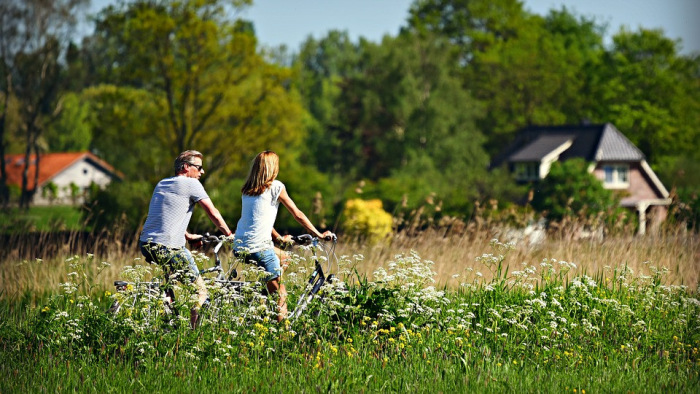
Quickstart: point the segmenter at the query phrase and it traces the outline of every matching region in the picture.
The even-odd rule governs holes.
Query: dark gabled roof
[[[572,141],[576,136],[569,134],[557,134],[555,135],[541,134],[533,141],[510,156],[510,161],[515,162],[523,162],[540,161],[551,152]]]
[[[603,131],[595,159],[598,161],[638,161],[645,160],[644,154],[630,141],[619,131],[611,124],[608,123]]]
[[[570,139],[572,145],[560,154],[560,161],[572,158],[582,158],[589,162],[608,161],[637,162],[645,159],[644,154],[610,123],[600,125],[533,126],[523,129],[516,133],[514,141],[492,161],[491,168],[498,167],[505,162],[522,161],[538,161]]]

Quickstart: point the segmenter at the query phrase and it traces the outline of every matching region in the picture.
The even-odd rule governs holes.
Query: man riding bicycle
[[[190,325],[195,328],[199,317],[199,310],[207,298],[207,291],[202,277],[192,255],[185,245],[186,241],[197,242],[202,236],[188,233],[187,229],[196,203],[203,208],[214,225],[226,236],[233,236],[231,231],[220,213],[215,207],[199,180],[205,171],[202,166],[202,154],[194,150],[188,150],[181,153],[174,162],[175,176],[163,179],[155,187],[149,206],[148,214],[138,241],[141,251],[147,261],[156,263],[162,266],[167,274],[179,269],[187,270],[197,289],[198,297],[197,304],[190,310]]]

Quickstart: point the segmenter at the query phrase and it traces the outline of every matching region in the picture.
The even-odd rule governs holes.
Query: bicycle
[[[293,323],[306,310],[313,299],[317,297],[324,284],[332,283],[336,275],[330,273],[333,265],[339,268],[338,258],[335,252],[335,247],[338,239],[335,236],[331,239],[332,245],[329,249],[319,239],[308,234],[304,234],[296,237],[292,237],[294,242],[302,246],[310,246],[313,254],[314,269],[305,287],[305,291],[299,299],[295,308],[288,318]],[[324,257],[327,262],[327,270],[324,272],[320,259],[317,253],[320,249],[325,255]],[[323,300],[325,294],[321,294],[320,300]]]
[[[239,275],[231,263],[227,267],[222,263],[221,254],[232,256],[232,251],[221,253],[223,247],[230,242],[227,237],[222,236],[218,237],[206,233],[201,239],[203,245],[214,245],[213,250],[215,261],[214,266],[198,270],[204,280],[209,296],[199,312],[198,325],[204,320],[214,323],[237,320],[241,314],[234,311],[233,306],[242,305],[245,298],[252,298],[248,304],[252,304],[257,295],[266,296],[266,290],[259,281],[232,280]],[[171,326],[177,326],[179,315],[173,284],[175,278],[156,277],[149,281],[128,281],[118,280],[113,282],[116,289],[115,299],[108,310],[112,315],[117,315],[126,310],[126,315],[133,320],[144,321],[149,327],[160,321],[167,323]],[[197,260],[198,254],[193,251],[193,255]],[[217,274],[213,277],[207,275]],[[241,315],[245,318],[246,314]]]
[[[213,324],[233,322],[241,323],[246,321],[256,300],[260,300],[267,295],[266,288],[260,280],[245,281],[240,278],[237,268],[239,263],[244,260],[244,256],[235,259],[235,263],[226,267],[222,264],[221,253],[223,247],[230,241],[224,236],[213,236],[208,233],[201,238],[204,245],[215,245],[212,249],[215,262],[214,266],[201,270],[210,296],[202,307],[200,325],[202,320]],[[109,310],[113,314],[118,314],[126,305],[130,311],[139,310],[143,318],[153,324],[160,319],[172,325],[179,319],[178,309],[175,305],[175,294],[168,280],[157,278],[150,281],[139,281],[131,282],[118,280],[114,282],[118,294],[123,294],[122,298],[118,296]],[[338,268],[338,259],[334,252],[337,238],[333,237],[331,248],[324,245],[321,240],[308,234],[292,237],[292,244],[303,247],[309,247],[312,251],[314,268],[306,284],[305,289],[294,310],[289,316],[289,320],[293,322],[307,309],[309,305],[318,295],[324,284],[332,282],[335,275],[330,273],[334,264]],[[244,311],[237,310],[235,306],[246,306]],[[322,258],[327,262],[325,271],[321,262]],[[205,277],[206,274],[216,273],[216,277]],[[325,256],[318,256],[318,251],[322,252]],[[233,254],[231,250],[224,254]],[[249,298],[249,303],[243,302]]]
[[[113,282],[116,289],[113,302],[107,312],[113,315],[117,315],[123,312],[133,321],[141,321],[150,326],[160,321],[167,323],[172,326],[177,326],[180,315],[176,303],[174,287],[175,282],[187,283],[187,281],[176,280],[184,273],[176,270],[171,276],[167,269],[162,277],[157,276],[148,281],[142,281],[138,279],[131,281],[117,280]],[[217,252],[217,265],[200,271],[201,275],[214,272],[218,272],[217,280],[221,281],[223,271]],[[150,264],[159,265],[152,261],[147,260]]]
[[[238,265],[245,260],[245,255],[235,259],[235,264],[231,265],[227,269],[223,268],[220,257],[220,249],[226,242],[225,237],[214,237],[207,234],[203,239],[204,243],[217,243],[213,249],[216,264],[206,272],[219,272],[219,274],[215,279],[208,281],[214,286],[224,290],[220,292],[210,292],[210,303],[206,303],[207,310],[203,315],[213,322],[222,321],[233,321],[244,322],[258,296],[263,297],[267,296],[267,290],[260,280],[246,281],[238,277]],[[293,323],[307,310],[311,302],[315,299],[323,300],[326,294],[321,292],[324,286],[333,282],[336,276],[332,271],[334,266],[339,269],[339,260],[335,252],[338,237],[334,236],[327,240],[320,239],[309,234],[304,234],[292,237],[292,242],[289,246],[307,247],[311,248],[314,268],[304,288],[304,292],[299,298],[297,305],[288,318]],[[234,308],[225,308],[224,305],[240,305],[245,298],[246,289],[247,295],[250,300],[242,313],[234,313],[227,319],[222,319],[220,315],[222,311],[230,311]],[[323,266],[322,260],[326,261],[326,270]],[[316,310],[314,316],[318,316],[319,310]]]
[[[114,285],[116,289],[115,299],[107,312],[115,316],[125,311],[127,317],[132,321],[137,322],[139,321],[144,323],[148,326],[153,326],[159,321],[167,322],[169,325],[176,326],[179,313],[173,306],[173,296],[172,289],[165,288],[159,277],[151,281],[139,282],[115,281]]]
[[[210,294],[210,303],[207,304],[209,320],[222,320],[219,316],[221,311],[232,308],[224,308],[223,305],[238,305],[246,298],[244,294],[248,288],[247,295],[250,300],[243,312],[224,320],[244,322],[247,318],[252,306],[258,297],[252,295],[263,297],[268,295],[267,290],[260,280],[246,281],[238,277],[238,266],[240,262],[245,261],[245,254],[235,260],[235,264],[230,266],[227,270],[222,267],[220,256],[221,247],[225,242],[224,238],[211,237],[207,234],[204,239],[205,244],[216,242],[216,246],[213,248],[216,264],[210,271],[219,271],[219,277],[209,281],[215,287],[226,289],[219,293]],[[299,299],[300,301],[288,318],[293,323],[308,307],[312,300],[317,297],[324,284],[331,283],[336,275],[330,273],[333,266],[339,267],[338,258],[335,253],[335,248],[337,241],[337,236],[327,241],[333,242],[329,248],[322,240],[309,234],[304,234],[297,236],[292,236],[292,242],[290,246],[308,247],[311,249],[314,268],[306,284],[304,292]],[[325,260],[327,263],[325,271],[320,260]],[[319,256],[318,251],[322,252],[323,256]]]

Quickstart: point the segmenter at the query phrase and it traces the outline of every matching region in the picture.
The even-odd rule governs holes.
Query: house
[[[519,182],[535,182],[546,177],[553,162],[573,158],[582,158],[591,163],[590,170],[603,184],[605,188],[618,191],[622,194],[621,205],[636,211],[639,221],[639,233],[644,235],[648,224],[655,227],[665,219],[670,202],[669,193],[645,160],[644,154],[613,125],[608,123],[600,125],[573,125],[546,127],[528,127],[517,132],[515,139],[507,148],[494,158],[490,168],[506,165]]]
[[[73,152],[69,153],[46,153],[39,156],[38,188],[31,202],[35,205],[64,204],[79,204],[83,202],[89,188],[94,184],[100,187],[104,187],[115,179],[121,180],[123,176],[110,165],[90,152]],[[5,156],[7,176],[7,184],[22,187],[22,175],[25,165],[25,154],[20,154]],[[35,190],[34,179],[36,164],[36,155],[31,155],[27,176],[29,190]]]

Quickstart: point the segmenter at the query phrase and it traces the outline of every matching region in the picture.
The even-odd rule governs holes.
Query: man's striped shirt
[[[209,197],[198,179],[184,176],[177,176],[161,180],[155,187],[150,203],[148,215],[140,237],[140,241],[157,243],[172,248],[181,248],[185,246],[185,235],[195,204],[199,201]]]

